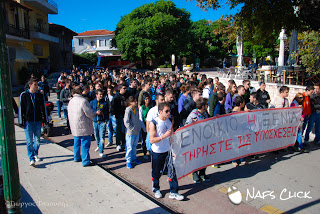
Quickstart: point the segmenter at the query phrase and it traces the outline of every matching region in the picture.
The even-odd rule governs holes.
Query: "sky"
[[[62,25],[78,33],[90,30],[106,29],[112,31],[116,30],[116,24],[120,21],[121,17],[126,15],[136,8],[141,6],[144,4],[157,2],[154,0],[54,0],[58,5],[58,15],[53,15],[49,14],[49,23],[52,23]],[[197,2],[196,1],[186,2],[186,0],[172,0],[178,8],[184,8],[191,13],[191,20],[196,21],[203,19],[214,21],[219,19],[222,15],[238,13],[237,9],[229,10],[227,5],[222,4],[222,7],[217,10],[209,9],[207,12],[200,9],[200,7],[196,6]]]

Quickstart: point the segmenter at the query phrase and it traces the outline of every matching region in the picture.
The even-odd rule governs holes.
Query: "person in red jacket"
[[[302,130],[302,134],[306,128],[306,131],[304,141],[305,143],[309,142],[309,135],[311,131],[311,127],[313,127],[309,124],[311,113],[311,101],[310,97],[313,93],[314,89],[314,86],[307,86],[306,88],[306,92],[303,92],[304,99],[303,106],[303,112],[305,116],[303,125]]]

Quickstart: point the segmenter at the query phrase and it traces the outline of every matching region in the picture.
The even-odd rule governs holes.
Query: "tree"
[[[305,29],[306,26],[313,26],[310,18],[302,18],[310,4],[316,8],[311,14],[315,15],[320,20],[317,8],[319,8],[319,0],[227,0],[227,3],[231,9],[241,5],[241,10],[231,18],[235,20],[235,25],[243,29],[244,37],[252,38],[253,43],[259,43],[262,39],[271,41],[274,39],[270,37],[274,31],[278,35],[282,28],[286,28],[287,33],[294,29],[300,30]],[[221,2],[217,0],[196,0],[203,9],[216,9],[221,6]]]
[[[200,21],[193,22],[191,26],[190,32],[191,36],[191,52],[196,55],[200,57],[201,62],[205,62],[208,61],[208,63],[201,63],[207,66],[212,66],[210,65],[217,62],[211,62],[227,57],[231,51],[233,43],[228,44],[224,46],[223,45],[225,41],[229,41],[227,34],[221,34],[216,31],[219,27],[225,28],[225,23],[216,21],[212,22],[208,20],[198,20]]]
[[[142,60],[143,66],[145,65],[146,59],[150,59],[154,60],[156,65],[161,61],[159,60],[168,59],[173,54],[181,56],[190,54],[190,42],[189,29],[191,25],[190,17],[190,13],[184,9],[180,9],[171,1],[160,0],[154,3],[145,4],[135,9],[129,14],[122,17],[115,31],[115,36],[113,40],[113,46],[117,47],[123,54],[123,58],[132,61],[137,61]]]
[[[301,41],[298,46],[299,46],[299,50],[298,54],[297,52],[292,55],[295,57],[300,57],[301,63],[306,69],[307,72],[313,74],[319,74],[320,72],[320,32],[318,31],[308,31],[310,32],[306,32],[299,34],[299,40]]]
[[[81,53],[83,54],[78,55],[80,54],[73,54],[73,60],[75,65],[84,64],[89,64],[93,65],[97,64],[98,59],[97,54],[91,53]]]

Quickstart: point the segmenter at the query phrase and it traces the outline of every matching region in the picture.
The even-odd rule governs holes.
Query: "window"
[[[41,19],[37,19],[36,32],[42,32],[43,30],[43,20]]]
[[[34,44],[33,47],[34,51],[34,55],[41,56],[43,56],[43,47],[39,44]]]
[[[91,46],[95,46],[95,42],[93,41],[90,42]]]
[[[84,44],[83,45],[84,41],[83,39],[79,39],[79,46],[83,46]]]
[[[99,40],[99,47],[101,47],[105,46],[105,42],[104,41],[106,40]]]

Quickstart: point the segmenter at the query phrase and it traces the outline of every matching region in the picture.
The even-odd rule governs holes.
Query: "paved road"
[[[198,184],[194,184],[190,176],[179,180],[180,192],[186,196],[186,200],[182,202],[174,201],[168,199],[168,186],[165,175],[161,179],[161,187],[164,198],[157,200],[178,212],[185,213],[193,213],[201,211],[201,213],[223,212],[226,213],[258,213],[264,211],[270,213],[280,213],[284,211],[290,213],[320,213],[320,207],[319,203],[320,195],[320,187],[319,183],[320,173],[319,167],[320,153],[319,147],[312,144],[311,153],[284,152],[277,155],[271,154],[260,155],[259,159],[249,159],[249,165],[233,168],[231,164],[224,164],[220,169],[209,167],[207,169],[207,173],[213,181]],[[92,160],[138,188],[152,197],[151,186],[150,162],[141,158],[144,163],[137,166],[132,170],[126,168],[124,156],[124,152],[117,152],[114,146],[105,149],[107,157],[102,160],[94,150],[97,146],[93,140],[90,152]],[[52,113],[55,121],[54,136],[50,138],[52,141],[72,150],[73,144],[72,136],[65,133],[65,120],[58,120],[56,111]],[[243,195],[243,201],[239,206],[231,204],[226,195],[226,187],[235,186],[240,190]],[[301,198],[293,197],[289,199],[289,190],[291,196],[302,196],[308,198]],[[140,157],[143,154],[138,149]],[[266,196],[269,190],[271,196]],[[49,98],[54,100],[54,97]]]

